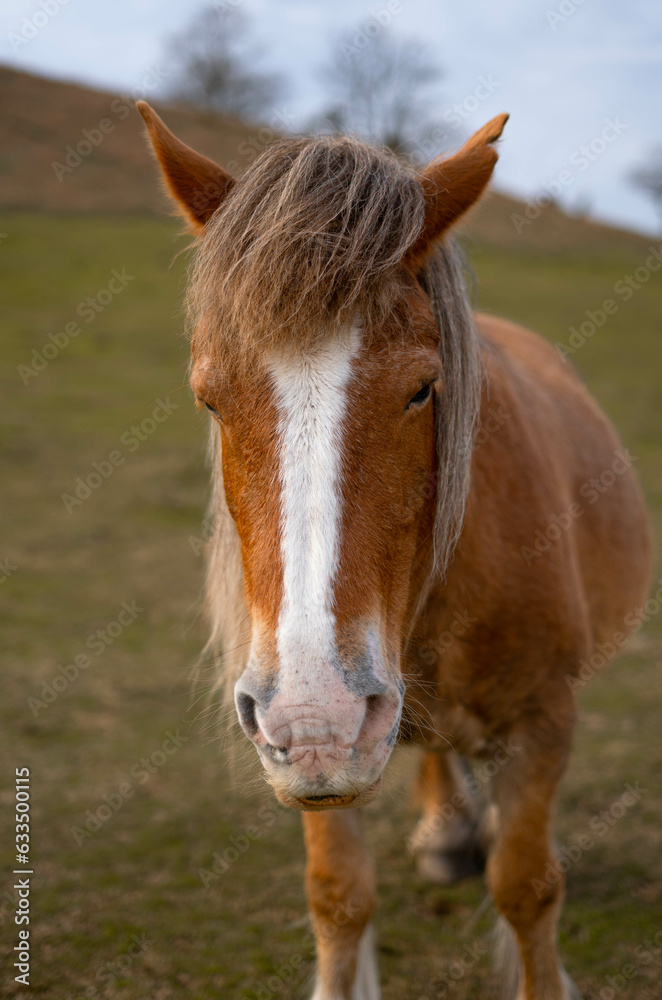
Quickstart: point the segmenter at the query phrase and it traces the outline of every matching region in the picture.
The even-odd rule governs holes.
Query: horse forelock
[[[259,358],[266,349],[292,343],[304,349],[323,337],[331,337],[359,313],[366,328],[381,328],[401,298],[400,265],[423,228],[424,194],[415,174],[387,151],[379,151],[348,137],[288,138],[269,147],[244,174],[201,235],[192,271],[187,302],[194,349],[238,363],[241,358]]]

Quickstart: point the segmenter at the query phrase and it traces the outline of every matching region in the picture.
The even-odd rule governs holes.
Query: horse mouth
[[[331,795],[308,796],[297,800],[304,809],[341,808],[350,805],[357,797],[357,795]]]
[[[362,805],[372,800],[378,793],[381,787],[382,780],[380,776],[373,784],[359,792],[350,794],[329,794],[304,796],[296,799],[288,797],[287,802],[283,796],[278,796],[284,804],[302,811],[321,811],[329,809],[339,809],[355,807]]]

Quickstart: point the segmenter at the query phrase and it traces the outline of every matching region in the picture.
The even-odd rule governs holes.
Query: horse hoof
[[[422,878],[440,885],[449,886],[474,875],[483,873],[485,866],[485,855],[479,846],[475,844],[453,849],[435,849],[422,850],[416,854],[416,867],[418,875]]]

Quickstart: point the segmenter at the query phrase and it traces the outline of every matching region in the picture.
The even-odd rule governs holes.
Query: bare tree
[[[171,38],[167,47],[167,58],[170,66],[171,82],[168,88],[169,96],[187,101],[205,109],[234,115],[241,118],[257,120],[262,119],[281,97],[284,89],[284,83],[281,75],[259,71],[260,53],[250,38],[250,21],[244,12],[225,2],[201,9],[181,33]]]
[[[662,231],[662,146],[652,150],[648,163],[637,168],[630,172],[629,177],[632,184],[644,192],[652,199],[657,215],[658,228]]]
[[[370,36],[361,27],[341,35],[334,47],[330,60],[322,73],[331,101],[323,116],[334,130],[353,132],[400,151],[423,135],[429,127],[427,112],[430,87],[442,78],[442,73],[425,44],[413,39],[398,39],[383,27]]]

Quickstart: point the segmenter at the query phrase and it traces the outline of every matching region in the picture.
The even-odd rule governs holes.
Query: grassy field
[[[0,992],[9,999],[26,993],[13,979],[13,836],[14,767],[30,767],[32,800],[32,993],[53,1000],[82,997],[127,1000],[304,997],[312,970],[302,884],[303,856],[299,817],[278,807],[259,782],[242,783],[228,768],[213,721],[191,694],[189,671],[203,637],[195,616],[203,569],[199,542],[206,495],[204,415],[195,414],[185,382],[187,350],[178,309],[186,264],[175,224],[147,218],[68,218],[6,213],[0,220],[4,323],[2,340],[4,534],[0,554],[0,595],[4,648],[1,740],[3,765],[0,849],[5,874],[0,904],[3,967]],[[568,968],[586,998],[653,1000],[662,996],[662,745],[661,616],[652,604],[650,620],[621,661],[580,692],[580,723],[572,765],[561,789],[558,842],[570,848],[590,830],[594,844],[571,866],[561,945]],[[524,322],[560,343],[609,297],[618,309],[572,356],[634,453],[658,530],[662,517],[662,429],[660,422],[662,288],[659,273],[650,272],[628,299],[614,287],[643,264],[647,255],[597,246],[593,257],[531,255],[515,244],[507,251],[471,247],[480,306]],[[380,900],[376,918],[384,1000],[432,1000],[443,993],[432,984],[471,948],[482,953],[492,920],[481,878],[444,891],[416,879],[404,842],[415,821],[408,789],[417,754],[400,749],[391,764],[385,795],[366,810],[366,834],[379,864]],[[488,996],[489,961],[483,956],[445,995],[462,1000]],[[640,797],[627,811],[618,805],[627,785],[639,783]],[[230,863],[222,874],[209,876],[216,852]],[[261,835],[246,849],[245,830],[253,825]],[[593,818],[606,810],[610,819],[597,829]]]

